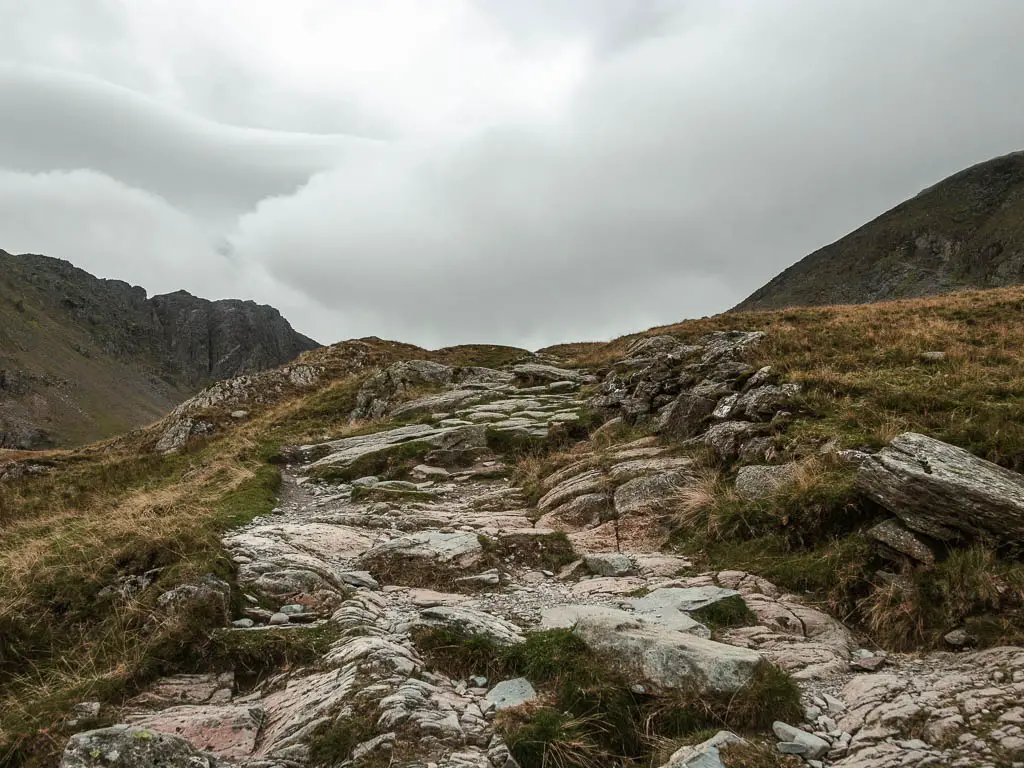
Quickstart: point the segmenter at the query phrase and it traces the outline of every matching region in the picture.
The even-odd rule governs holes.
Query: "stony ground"
[[[501,457],[486,447],[497,431],[509,439],[544,436],[579,419],[581,375],[537,366],[526,383],[496,370],[445,382],[444,390],[401,406],[403,415],[435,414],[431,420],[300,449],[287,469],[279,509],[226,537],[225,542],[238,565],[247,608],[228,633],[303,632],[331,624],[340,637],[317,663],[282,672],[251,687],[230,675],[182,676],[163,680],[125,709],[126,731],[176,734],[207,754],[193,754],[194,765],[234,764],[262,768],[308,765],[312,735],[331,722],[369,720],[372,728],[353,756],[393,754],[395,765],[480,767],[514,765],[492,723],[496,712],[535,695],[526,681],[455,680],[425,666],[409,634],[418,626],[449,626],[485,634],[502,643],[517,643],[532,629],[577,626],[588,641],[629,659],[648,684],[671,686],[694,674],[725,691],[762,657],[789,671],[802,687],[807,721],[777,736],[812,765],[858,768],[900,766],[1009,766],[1024,752],[1024,648],[889,658],[864,649],[842,623],[756,576],[739,572],[697,573],[687,559],[664,554],[658,507],[686,478],[689,462],[652,437],[617,443],[594,438],[575,461],[546,479],[535,507],[511,483]],[[737,594],[749,605],[757,624],[714,633],[689,614]],[[387,481],[359,470],[386,456],[412,449],[423,459],[407,481]],[[112,749],[100,736],[73,738],[65,765],[89,765],[75,756]],[[758,399],[732,400],[729,415],[758,412]],[[457,452],[475,457],[466,469],[441,468]],[[669,765],[714,765],[681,754]],[[389,410],[368,397],[366,409]]]

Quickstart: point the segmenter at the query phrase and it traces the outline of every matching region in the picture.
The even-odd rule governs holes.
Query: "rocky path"
[[[739,691],[753,666],[763,658],[789,671],[802,685],[807,721],[777,732],[785,748],[816,766],[1006,766],[1024,747],[1024,649],[1007,648],[969,654],[887,659],[861,648],[842,623],[756,576],[736,571],[696,573],[687,559],[662,553],[658,506],[690,477],[688,461],[652,438],[619,443],[603,438],[578,448],[578,458],[544,480],[538,505],[528,505],[494,446],[508,440],[544,438],[581,418],[580,375],[543,366],[515,375],[482,369],[452,376],[435,370],[445,389],[400,405],[397,415],[428,420],[296,450],[286,472],[279,509],[228,535],[224,542],[239,566],[246,614],[225,631],[249,637],[272,631],[302,633],[330,629],[337,637],[318,663],[282,672],[248,688],[230,674],[166,678],[127,708],[120,736],[98,732],[73,738],[64,765],[94,765],[81,755],[101,754],[125,734],[172,733],[188,742],[161,736],[163,747],[190,755],[191,764],[285,768],[308,765],[314,735],[330,726],[355,742],[352,759],[387,758],[381,764],[471,768],[509,768],[515,764],[492,723],[496,712],[536,696],[526,680],[451,679],[424,663],[411,638],[416,628],[442,626],[487,636],[501,644],[518,644],[529,630],[574,626],[591,646],[614,653],[637,670],[639,684],[672,687],[696,678],[719,691]],[[713,632],[700,619],[702,609],[722,601],[742,599],[754,617],[747,625]],[[669,766],[713,766],[718,751],[710,744],[675,756]],[[383,398],[368,396],[361,402],[365,417],[397,413]],[[381,479],[402,462],[413,467],[405,481]]]

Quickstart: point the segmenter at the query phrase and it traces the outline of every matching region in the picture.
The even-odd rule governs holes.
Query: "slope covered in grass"
[[[742,311],[798,306],[859,303],[932,295],[967,288],[990,288],[1024,284],[1024,153],[1018,152],[984,162],[959,172],[926,189],[848,235],[794,264],[742,302],[736,309]]]

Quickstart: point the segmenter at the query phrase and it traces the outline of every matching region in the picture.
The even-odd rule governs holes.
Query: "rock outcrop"
[[[182,291],[148,299],[144,289],[116,280],[100,280],[62,260],[33,255],[12,255],[0,250],[0,447],[38,448],[86,442],[150,423],[181,401],[212,381],[258,372],[290,362],[302,352],[319,346],[294,330],[276,309],[249,301],[200,299]]]
[[[910,529],[942,541],[961,539],[986,539],[1017,545],[1024,542],[1024,476],[979,458],[962,449],[920,434],[904,433],[860,466],[857,476],[857,488],[897,516]]]

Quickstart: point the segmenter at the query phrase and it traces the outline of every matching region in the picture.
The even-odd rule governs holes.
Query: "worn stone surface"
[[[61,759],[61,768],[215,768],[226,764],[211,755],[204,753],[192,746],[188,740],[176,735],[156,732],[149,729],[122,725],[74,734],[67,745]]]
[[[740,571],[695,573],[690,560],[659,552],[667,531],[660,523],[678,488],[693,479],[692,466],[659,437],[615,443],[626,423],[641,423],[685,392],[699,389],[729,399],[728,418],[699,435],[692,445],[723,437],[742,455],[747,445],[778,428],[766,411],[747,416],[746,402],[778,400],[779,389],[744,398],[777,383],[774,376],[754,371],[743,357],[759,335],[722,334],[688,346],[668,336],[613,366],[596,399],[621,413],[620,427],[570,449],[559,469],[540,481],[544,509],[533,509],[509,479],[508,467],[484,445],[464,469],[432,458],[408,457],[398,482],[388,467],[365,469],[378,475],[331,483],[311,475],[308,468],[332,453],[444,436],[430,451],[455,453],[463,446],[461,428],[495,429],[546,438],[550,426],[581,407],[574,385],[516,387],[511,375],[455,374],[439,391],[402,403],[410,391],[384,397],[399,409],[415,403],[431,422],[363,436],[362,444],[333,441],[288,454],[282,498],[276,511],[224,536],[224,544],[238,566],[247,623],[222,632],[302,633],[329,624],[340,637],[315,664],[284,670],[240,696],[229,679],[206,676],[162,680],[124,710],[124,719],[172,728],[224,759],[255,768],[293,768],[307,763],[310,734],[332,722],[343,724],[358,711],[376,713],[371,731],[356,748],[360,755],[399,755],[413,746],[422,760],[395,765],[510,768],[508,752],[494,732],[495,693],[488,700],[486,669],[467,671],[468,680],[453,680],[426,665],[414,641],[424,628],[440,627],[515,645],[535,628],[572,627],[593,648],[625,661],[643,687],[701,686],[736,693],[758,663],[772,663],[790,672],[804,692],[806,719],[785,735],[781,748],[808,757],[828,742],[827,753],[811,760],[852,768],[959,764],[973,749],[992,763],[1015,750],[1024,715],[1013,698],[1024,684],[1024,667],[1013,649],[988,656],[935,654],[917,661],[861,650],[842,623],[762,578]],[[690,614],[715,601],[740,596],[752,613],[751,625],[711,631]],[[672,765],[719,768],[715,739],[674,754]],[[875,658],[888,663],[883,675],[862,673],[853,667]],[[486,401],[460,400],[465,392],[487,392]],[[857,681],[888,676],[897,681],[868,686]],[[388,493],[376,498],[354,488],[381,488]],[[289,623],[271,629],[267,622],[278,613]]]

